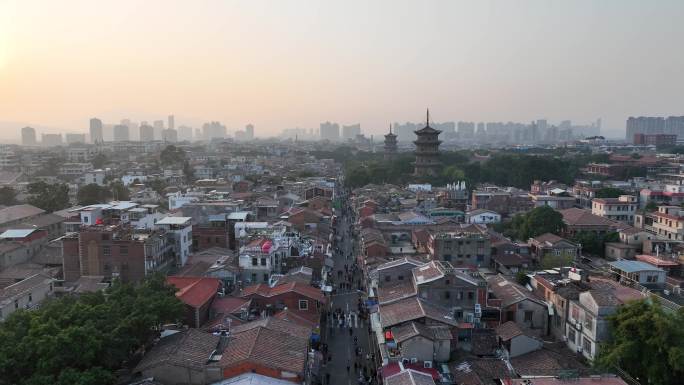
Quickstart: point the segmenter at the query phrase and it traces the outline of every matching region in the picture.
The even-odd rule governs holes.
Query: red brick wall
[[[265,366],[250,362],[243,362],[232,366],[223,368],[223,374],[224,378],[231,378],[241,374],[252,372],[273,378],[286,380],[295,383],[301,383],[303,379],[300,374],[295,378],[283,378],[280,371],[274,368],[265,367]]]

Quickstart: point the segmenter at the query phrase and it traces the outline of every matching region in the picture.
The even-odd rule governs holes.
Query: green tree
[[[184,306],[174,295],[175,289],[166,285],[164,276],[156,275],[148,278],[137,286],[116,282],[105,292],[88,293],[77,297],[68,296],[46,301],[38,310],[19,310],[10,315],[0,326],[0,385],[77,384],[113,384],[115,380],[114,372],[137,350],[151,341],[158,333],[162,324],[179,320],[184,311]]]
[[[3,186],[5,187],[0,188],[0,204],[3,205],[8,206],[12,205],[16,203],[16,198],[17,192],[12,187],[8,186]]]
[[[77,194],[77,200],[79,205],[89,205],[101,203],[105,202],[111,198],[111,193],[110,189],[103,187],[93,183],[80,187]]]
[[[99,153],[93,158],[92,162],[93,168],[98,169],[102,169],[106,165],[108,160],[105,154],[101,153]]]
[[[598,198],[617,198],[621,195],[626,195],[625,191],[618,188],[610,187],[605,187],[600,189],[595,192],[595,197]]]
[[[517,238],[521,240],[525,240],[546,233],[553,233],[558,235],[564,230],[565,226],[562,215],[559,212],[548,206],[541,206],[533,209],[525,214],[514,217],[512,225]]]
[[[114,180],[109,184],[109,188],[111,192],[111,195],[113,199],[121,201],[125,201],[130,200],[130,190],[124,185],[122,181],[118,180]]]
[[[48,184],[42,181],[29,184],[27,188],[29,194],[28,203],[32,205],[40,208],[48,212],[54,212],[69,207],[69,190],[68,185],[59,183],[55,184]]]
[[[165,180],[160,178],[155,178],[157,179],[148,180],[146,184],[148,184],[146,185],[154,190],[154,191],[163,196],[165,190],[168,186],[168,184]]]
[[[160,154],[160,161],[162,165],[167,166],[180,165],[184,162],[186,157],[184,150],[180,149],[173,145],[168,145],[170,146],[165,147]]]
[[[187,160],[185,160],[183,164],[183,172],[185,177],[188,182],[192,182],[195,179],[194,170],[193,168]]]
[[[608,370],[618,367],[624,370],[643,384],[660,385],[672,385],[681,384],[681,380],[684,376],[684,328],[680,325],[684,324],[684,307],[675,313],[665,311],[657,301],[647,300],[639,300],[624,305],[618,308],[617,312],[609,317],[612,337],[609,341],[600,346],[598,356],[594,364],[601,369]]]
[[[649,201],[645,206],[644,208],[645,210],[650,212],[655,211],[658,209],[658,206],[656,202],[654,201]]]

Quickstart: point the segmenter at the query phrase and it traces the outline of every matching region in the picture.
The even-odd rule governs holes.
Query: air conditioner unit
[[[576,329],[581,331],[582,330],[582,326],[581,322],[577,321],[576,320],[575,327]]]
[[[414,357],[415,358],[412,358],[410,359],[410,363],[417,363],[418,361],[418,359]]]
[[[423,363],[423,367],[426,368],[432,368],[433,366],[433,365],[432,361],[426,361]]]
[[[581,346],[578,346],[577,349],[577,353],[582,353],[583,349]]]
[[[403,358],[402,360],[402,364],[406,364],[410,363],[410,360],[407,358]]]
[[[565,342],[569,341],[568,340],[568,337],[564,335],[562,337],[562,341]]]

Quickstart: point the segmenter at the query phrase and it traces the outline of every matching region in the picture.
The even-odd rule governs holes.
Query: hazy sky
[[[609,135],[623,135],[625,118],[630,115],[684,115],[684,0],[520,1],[330,1],[250,1],[0,0],[0,121],[49,126],[64,131],[86,131],[88,118],[97,116],[110,123],[127,117],[151,121],[175,113],[177,125],[218,119],[234,130],[251,121],[259,134],[274,134],[286,127],[317,127],[320,121],[331,120],[345,124],[360,122],[365,132],[382,133],[390,121],[420,121],[429,105],[434,120],[524,121],[545,117],[554,122],[567,118],[582,124],[602,116]],[[16,137],[20,127],[1,135]]]

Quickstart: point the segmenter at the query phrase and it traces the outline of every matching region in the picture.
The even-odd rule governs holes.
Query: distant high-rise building
[[[65,139],[67,144],[71,144],[82,143],[82,144],[86,143],[86,139],[85,134],[73,133],[68,133],[66,134],[65,135]]]
[[[174,115],[169,115],[167,121],[168,119],[167,125],[169,129],[175,129],[175,119]]]
[[[141,142],[149,142],[154,141],[155,138],[154,133],[154,127],[144,124],[146,125],[141,125],[139,129],[140,137],[139,137]]]
[[[192,141],[193,139],[193,129],[190,127],[182,125],[178,127],[178,139],[181,141]]]
[[[60,134],[42,134],[41,140],[41,144],[44,146],[52,147],[53,146],[60,146],[63,144],[62,139],[62,135]]]
[[[337,123],[326,122],[320,124],[320,140],[338,141],[340,137],[340,129]]]
[[[103,125],[101,120],[97,118],[91,118],[89,128],[90,139],[91,143],[101,143],[104,141],[103,130]]]
[[[414,165],[414,175],[419,177],[432,176],[437,175],[441,164],[439,157],[439,146],[441,142],[439,139],[440,130],[437,130],[429,126],[429,111],[428,109],[426,122],[426,126],[419,130],[415,131],[417,138],[414,142],[416,147],[415,152],[416,159]]]
[[[458,133],[461,139],[472,139],[474,138],[475,130],[475,123],[473,122],[467,122],[459,121],[457,125],[458,131]]]
[[[245,127],[245,131],[247,140],[253,140],[254,138],[254,125],[252,124],[247,124]]]
[[[22,140],[22,145],[29,146],[34,146],[37,144],[36,137],[36,132],[34,128],[30,127],[26,127],[22,128],[21,132]]]
[[[680,138],[684,138],[684,116],[670,116],[666,118],[660,117],[640,117],[628,117],[626,124],[626,139],[631,142],[636,134],[643,134],[647,135],[664,134],[675,135]]]
[[[166,129],[162,130],[162,141],[167,142],[174,142],[174,143],[178,141],[178,134],[177,130],[169,128],[170,129]]]
[[[113,140],[116,141],[129,141],[130,138],[129,133],[129,128],[128,126],[123,124],[118,124],[120,125],[115,125],[113,128]]]
[[[343,125],[342,128],[342,139],[345,140],[352,140],[356,138],[356,136],[361,134],[361,129],[360,124],[356,123],[358,124],[348,125]]]
[[[397,150],[397,136],[392,131],[392,126],[390,123],[389,132],[384,137],[384,158],[387,162],[391,160],[396,156]]]
[[[226,127],[217,121],[212,121],[203,125],[202,130],[202,135],[203,139],[208,140],[217,139],[221,139],[225,138],[226,134]]]

